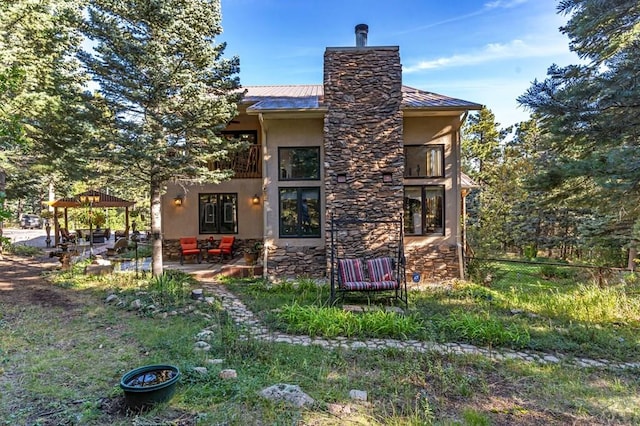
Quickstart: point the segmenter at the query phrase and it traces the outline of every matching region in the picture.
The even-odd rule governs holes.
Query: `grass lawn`
[[[209,304],[191,301],[187,295],[199,284],[177,274],[154,280],[125,274],[88,278],[77,271],[49,276],[50,284],[68,296],[67,306],[0,304],[0,424],[55,425],[59,424],[98,425],[286,425],[493,425],[636,424],[640,422],[640,381],[636,372],[573,368],[563,365],[541,365],[514,360],[497,362],[474,356],[448,356],[398,351],[339,350],[261,342],[247,336],[243,328],[233,323],[218,303]],[[615,325],[601,319],[589,321],[579,317],[578,308],[561,307],[585,292],[578,284],[567,284],[561,292],[543,288],[549,282],[518,287],[506,277],[486,288],[464,283],[442,291],[411,293],[408,316],[374,314],[367,320],[355,320],[345,334],[463,341],[547,349],[558,343],[563,351],[578,351],[581,345],[595,357],[614,336],[631,338],[608,355],[629,360],[638,340],[632,337],[637,318]],[[307,280],[277,286],[239,281],[228,284],[268,325],[292,332],[306,332],[303,325],[311,317],[320,317],[310,334],[329,335],[336,333],[333,317],[341,315],[326,306],[327,290]],[[177,365],[183,374],[173,400],[144,413],[125,413],[118,379],[128,370],[157,362]],[[317,402],[313,406],[300,409],[262,399],[257,392],[276,383],[297,384]],[[194,351],[195,336],[204,329],[214,331],[209,352]],[[601,330],[603,336],[589,345],[572,326],[589,335],[591,329]],[[367,402],[350,400],[348,392],[354,388],[368,392]],[[235,368],[238,379],[220,379],[219,370]],[[114,291],[123,303],[105,304],[105,296]],[[480,332],[469,332],[488,321],[493,325]],[[130,308],[135,299],[141,300],[143,309]],[[469,316],[468,320],[456,322],[460,312]],[[207,363],[210,359],[223,359],[221,364]],[[627,290],[629,301],[638,297]],[[204,365],[206,374],[196,370]]]

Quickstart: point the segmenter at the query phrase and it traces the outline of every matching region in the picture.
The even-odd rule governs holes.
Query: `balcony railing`
[[[262,177],[262,170],[261,145],[257,144],[253,144],[246,149],[230,154],[228,159],[219,161],[212,162],[210,166],[211,170],[226,170],[230,169],[234,171],[234,178],[258,178]]]

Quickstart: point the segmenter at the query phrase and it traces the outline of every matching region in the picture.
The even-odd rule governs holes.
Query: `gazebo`
[[[135,205],[135,202],[122,199],[118,197],[97,191],[93,190],[89,190],[71,197],[66,197],[47,203],[54,208],[54,247],[60,243],[60,227],[58,217],[58,208],[64,208],[64,228],[68,230],[68,208],[80,207],[87,206],[86,202],[80,201],[93,196],[93,200],[91,204],[92,208],[110,208],[125,207],[125,228],[128,234],[129,226],[129,207]]]

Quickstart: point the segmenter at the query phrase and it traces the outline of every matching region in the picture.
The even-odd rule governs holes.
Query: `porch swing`
[[[346,294],[352,292],[379,293],[390,293],[393,300],[398,300],[408,307],[408,298],[405,268],[404,243],[404,227],[402,213],[398,219],[385,219],[337,218],[332,214],[330,225],[331,251],[330,255],[331,297],[330,304],[335,304],[339,298],[343,301]]]

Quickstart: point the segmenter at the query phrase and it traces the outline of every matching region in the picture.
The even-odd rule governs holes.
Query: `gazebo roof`
[[[86,205],[80,201],[82,196],[99,196],[99,201],[92,204],[93,207],[129,207],[134,206],[135,202],[122,199],[118,197],[93,190],[89,190],[71,197],[64,197],[48,203],[51,207],[60,207],[64,208],[73,207],[80,207]]]

